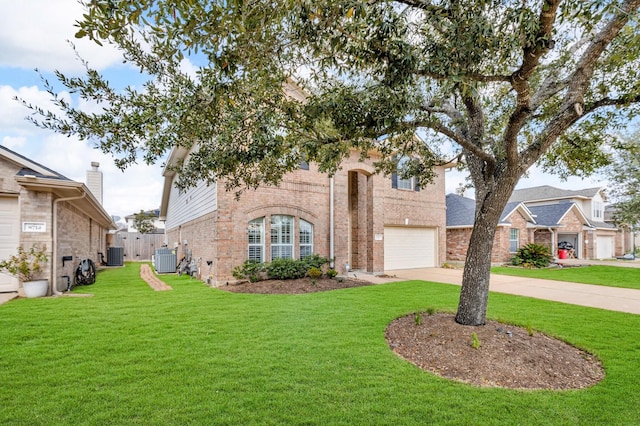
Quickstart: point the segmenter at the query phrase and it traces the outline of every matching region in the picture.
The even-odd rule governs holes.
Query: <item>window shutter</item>
[[[398,176],[396,172],[392,173],[392,188],[397,188],[398,185],[397,184]]]
[[[415,181],[415,183],[414,190],[418,192],[420,191],[420,186],[419,181],[417,177],[414,177]]]

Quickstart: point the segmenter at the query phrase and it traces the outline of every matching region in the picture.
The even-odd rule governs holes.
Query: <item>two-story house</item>
[[[168,166],[164,171],[165,183],[159,217],[165,220],[168,245],[177,249],[179,258],[188,251],[198,263],[201,277],[215,285],[233,280],[232,270],[248,259],[265,262],[278,258],[299,258],[312,254],[318,254],[335,260],[334,267],[340,273],[359,270],[371,273],[382,273],[386,270],[439,266],[445,259],[445,209],[444,168],[440,168],[434,183],[420,189],[415,179],[401,179],[397,174],[390,177],[375,173],[373,162],[378,158],[375,152],[369,153],[371,159],[365,162],[359,161],[359,152],[353,151],[333,177],[320,172],[314,164],[304,164],[297,170],[287,174],[278,187],[267,186],[244,192],[239,199],[225,190],[223,181],[208,186],[202,183],[186,191],[179,191],[173,184],[178,177]],[[167,166],[186,159],[189,153],[177,147],[170,155]]]
[[[566,190],[549,186],[541,186],[515,190],[504,212],[497,230],[492,257],[493,262],[508,262],[518,248],[530,242],[548,246],[554,255],[562,257],[568,254],[574,258],[595,259],[610,258],[624,254],[626,250],[623,233],[612,224],[605,221],[604,214],[606,198],[604,188],[598,187],[579,190]],[[473,223],[473,214],[475,210],[475,201],[451,194],[447,195],[447,260],[464,260]]]
[[[152,210],[147,210],[143,212],[144,214],[152,220],[154,230],[150,233],[159,234],[163,234],[165,226],[164,221],[161,221],[159,217],[160,213],[160,209],[156,209]],[[125,216],[125,220],[127,231],[132,233],[139,232],[135,224],[135,218],[138,213]]]

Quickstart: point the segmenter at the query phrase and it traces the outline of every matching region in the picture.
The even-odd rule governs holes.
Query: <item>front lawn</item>
[[[636,289],[640,289],[640,268],[636,268],[609,266],[595,266],[589,266],[542,269],[529,269],[517,267],[493,267],[490,272],[498,274],[554,280],[607,286]]]
[[[261,295],[224,292],[183,276],[162,276],[174,289],[155,293],[138,276],[138,264],[127,264],[125,268],[100,272],[96,285],[78,288],[77,293],[93,293],[94,297],[69,297],[16,300],[0,306],[0,424],[24,425],[129,424],[220,424],[399,425],[436,424],[510,425],[573,424],[623,425],[637,423],[640,400],[639,338],[640,316],[491,293],[489,315],[493,319],[527,325],[585,348],[600,357],[608,375],[595,387],[573,391],[522,391],[475,387],[438,378],[397,357],[386,344],[384,330],[395,317],[430,308],[454,312],[459,294],[459,286],[412,281],[301,295]]]

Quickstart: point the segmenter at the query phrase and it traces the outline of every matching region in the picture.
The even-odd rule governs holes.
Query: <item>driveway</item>
[[[547,280],[491,274],[490,283],[490,291],[523,296],[609,310],[636,314],[640,314],[640,290],[584,284]],[[386,272],[388,275],[407,280],[420,280],[438,282],[460,285],[462,280],[462,269],[426,268],[422,269],[395,270]],[[619,266],[615,264],[611,266]]]

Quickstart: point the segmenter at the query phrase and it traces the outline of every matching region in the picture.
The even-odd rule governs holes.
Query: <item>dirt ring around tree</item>
[[[593,355],[567,343],[535,331],[530,336],[529,329],[491,321],[482,326],[464,326],[455,322],[453,314],[438,313],[431,315],[420,312],[421,324],[417,324],[416,314],[411,314],[392,321],[386,331],[385,336],[390,347],[396,354],[422,369],[442,377],[482,387],[496,387],[535,390],[564,390],[585,388],[595,385],[604,378],[604,370],[599,360]],[[474,349],[474,332],[478,346]]]

